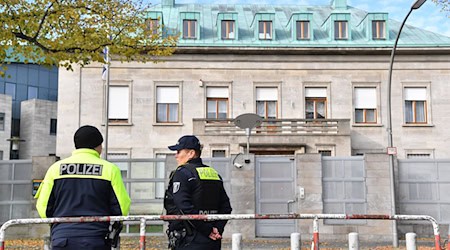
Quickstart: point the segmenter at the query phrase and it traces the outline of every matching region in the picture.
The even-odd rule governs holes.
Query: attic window
[[[386,22],[383,20],[376,20],[372,21],[372,37],[374,40],[379,39],[386,39],[386,35],[385,28]]]
[[[183,38],[186,39],[196,39],[196,30],[197,20],[185,20],[187,19],[183,20]]]
[[[259,39],[262,40],[271,40],[272,38],[272,21],[259,21]]]
[[[228,40],[235,39],[235,21],[233,20],[222,20],[221,23],[221,32],[222,32],[221,36],[223,40]]]
[[[334,24],[334,30],[335,36],[334,36],[336,40],[344,40],[348,39],[348,22],[346,21],[335,21]]]
[[[298,21],[296,22],[297,28],[296,26],[297,34],[297,40],[305,40],[310,39],[310,33],[309,35],[310,26],[310,22],[308,21]]]
[[[147,27],[148,31],[150,31],[152,35],[156,35],[158,33],[159,25],[159,20],[157,19],[147,19],[146,22],[146,29]]]

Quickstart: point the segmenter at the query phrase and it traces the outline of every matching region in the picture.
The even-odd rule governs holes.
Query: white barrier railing
[[[0,228],[0,250],[5,250],[5,237],[6,229],[12,225],[35,224],[64,223],[78,223],[101,222],[130,221],[140,221],[140,227],[139,250],[145,250],[145,239],[146,221],[161,220],[165,221],[180,220],[203,220],[210,221],[221,220],[276,219],[313,219],[313,236],[312,249],[319,250],[319,219],[335,219],[356,220],[360,219],[369,220],[426,220],[432,223],[435,240],[435,250],[441,250],[439,228],[437,221],[432,216],[422,215],[371,215],[357,214],[353,215],[341,214],[215,214],[213,215],[165,215],[143,216],[111,216],[89,217],[64,217],[40,219],[41,218],[25,219],[15,219],[5,222]]]

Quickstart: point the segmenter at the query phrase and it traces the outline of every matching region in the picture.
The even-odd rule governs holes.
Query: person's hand
[[[214,240],[218,240],[222,238],[222,237],[217,228],[213,227],[212,231],[209,236],[210,239]]]

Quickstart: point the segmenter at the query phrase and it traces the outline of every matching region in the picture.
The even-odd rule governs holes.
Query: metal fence
[[[322,180],[324,213],[364,214],[367,212],[367,198],[366,185],[365,181],[366,173],[364,162],[364,158],[361,156],[355,156],[353,157],[322,157]],[[366,222],[362,220],[355,221],[340,220],[325,220],[325,224],[362,224]]]
[[[29,217],[33,204],[31,195],[32,193],[32,183],[31,179],[32,171],[32,164],[31,160],[6,160],[0,162],[0,224],[1,224],[11,219]]]
[[[397,195],[399,210],[398,212],[404,214],[428,214],[433,217],[442,224],[450,224],[450,160],[422,159],[408,159],[406,160],[399,160],[398,175],[398,182]]]

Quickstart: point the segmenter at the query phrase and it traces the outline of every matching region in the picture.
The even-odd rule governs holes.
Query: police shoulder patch
[[[179,190],[181,183],[179,182],[173,182],[173,193],[177,193]]]

